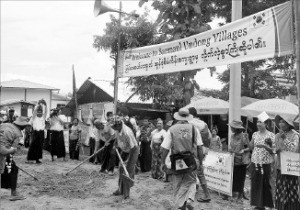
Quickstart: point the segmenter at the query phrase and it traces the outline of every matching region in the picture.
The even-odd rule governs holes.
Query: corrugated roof
[[[56,90],[60,90],[57,88],[41,84],[28,81],[17,79],[18,80],[5,81],[1,82],[1,86],[5,88],[18,88],[35,89],[41,89]]]
[[[125,83],[125,81],[120,80],[118,84],[118,101],[121,102],[125,102],[133,93],[131,90],[132,87]],[[92,82],[97,86],[105,91],[112,96],[114,96],[114,86],[113,86],[111,81],[95,80],[89,80]],[[129,103],[143,103],[141,104],[147,103],[151,103],[151,101],[142,101],[140,100],[138,95],[134,95],[129,101]]]

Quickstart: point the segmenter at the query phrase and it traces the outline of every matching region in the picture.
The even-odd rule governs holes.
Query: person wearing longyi
[[[29,163],[29,161],[36,161],[37,165],[38,164],[42,162],[38,159],[42,159],[43,153],[43,148],[42,148],[44,141],[45,135],[44,130],[46,126],[45,122],[47,114],[47,108],[46,104],[44,100],[40,100],[34,110],[32,118],[32,129],[33,127],[32,136],[32,140],[29,146],[29,148],[27,156],[27,163]]]
[[[283,174],[281,173],[280,154],[284,151],[289,152],[300,153],[299,137],[299,133],[294,130],[293,118],[285,116],[278,115],[275,117],[275,121],[280,130],[280,132],[276,134],[275,139],[275,144],[277,156],[276,166],[277,170],[276,184],[275,199],[275,206],[277,210],[283,210],[287,209],[289,210],[296,209],[300,209],[300,195],[298,192],[300,185],[299,179],[300,173],[298,177],[296,176]]]
[[[57,158],[61,158],[62,157],[64,161],[65,159],[66,153],[65,148],[63,131],[64,129],[64,121],[62,121],[59,115],[60,114],[60,110],[56,109],[53,109],[51,114],[50,115],[50,130],[49,135],[51,146],[51,151],[52,161],[54,161],[54,156],[57,156]]]
[[[156,129],[151,132],[151,141],[152,159],[151,174],[152,178],[157,179],[159,179],[163,177],[163,173],[161,165],[162,164],[160,147],[163,140],[166,132],[163,128],[163,121],[160,119],[157,120]]]
[[[78,118],[75,118],[73,121],[73,123],[69,131],[70,135],[69,140],[69,151],[70,159],[74,159],[79,160],[79,149],[81,142],[81,134],[82,130],[80,124],[79,126],[79,122]]]
[[[97,140],[96,145],[100,144],[100,148],[99,146],[98,149],[104,147],[104,148],[100,155],[102,164],[100,172],[106,173],[106,171],[107,171],[109,175],[113,175],[116,159],[116,152],[113,148],[116,137],[115,132],[111,127],[111,125],[103,119],[102,120],[98,119],[94,122],[96,128],[98,129],[96,137]]]
[[[1,188],[11,189],[11,196],[10,200],[22,200],[26,198],[17,193],[18,168],[15,163],[13,159],[13,155],[17,150],[17,148],[11,146],[19,142],[20,138],[23,138],[21,131],[30,125],[29,120],[24,117],[19,117],[12,123],[4,123],[0,125],[0,171],[1,175],[0,178]]]
[[[126,168],[128,172],[131,179],[135,178],[134,177],[135,171],[135,166],[138,159],[139,151],[139,147],[134,135],[133,131],[127,126],[125,124],[117,115],[112,123],[112,128],[116,131],[116,135],[115,148],[117,147],[121,149],[122,152],[128,154],[128,155],[127,159],[122,161],[126,161]],[[115,195],[123,195],[125,199],[129,198],[130,192],[130,184],[125,181],[127,180],[123,180],[121,174],[124,174],[124,169],[120,165],[119,170],[119,174],[118,189],[112,194]]]
[[[267,130],[267,128],[269,117],[266,112],[262,112],[261,114],[257,116],[257,129],[259,130],[252,135],[252,139],[250,143],[250,149],[253,150],[251,158],[250,170],[251,172],[251,197],[250,202],[251,206],[255,206],[255,209],[265,209],[265,207],[274,208],[271,186],[270,182],[271,176],[271,164],[274,160],[273,155],[273,151],[275,147],[275,135],[271,132]]]
[[[236,196],[236,202],[242,202],[242,200],[244,193],[244,188],[246,176],[246,168],[248,163],[244,163],[242,156],[244,152],[250,150],[245,148],[249,148],[249,138],[247,133],[244,133],[245,129],[241,120],[233,120],[229,125],[233,134],[231,136],[230,147],[229,152],[234,153],[234,162],[233,177],[232,192],[237,195]],[[250,156],[249,158],[249,163],[250,161]],[[226,196],[223,198],[227,198]]]

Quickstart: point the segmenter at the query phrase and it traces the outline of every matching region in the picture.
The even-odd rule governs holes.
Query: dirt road
[[[10,190],[1,189],[1,210],[69,210],[120,209],[130,210],[135,209],[147,210],[150,209],[172,209],[173,202],[172,197],[172,187],[171,183],[165,183],[159,180],[152,179],[149,173],[140,173],[135,176],[135,184],[131,191],[130,199],[125,200],[120,196],[113,196],[112,194],[117,188],[118,175],[111,176],[99,172],[99,165],[94,165],[87,163],[71,173],[67,176],[64,175],[67,171],[77,165],[80,161],[69,160],[65,161],[59,160],[52,162],[48,153],[44,153],[43,164],[25,164],[26,155],[22,154],[15,157],[16,162],[24,169],[36,176],[40,180],[37,181],[20,171],[19,176],[18,189],[21,194],[27,197],[24,201],[9,201]],[[244,200],[244,203],[238,204],[234,201],[226,201],[222,200],[218,193],[211,191],[213,199],[211,203],[205,204],[196,202],[196,209],[212,209],[216,210],[220,209],[224,210],[238,209],[251,209],[248,201]],[[247,179],[247,186],[249,189],[249,182]]]

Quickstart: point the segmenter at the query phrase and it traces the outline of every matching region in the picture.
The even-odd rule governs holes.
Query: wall
[[[1,88],[1,96],[0,100],[3,101],[13,99],[21,100],[25,100],[25,92],[24,94],[25,90],[24,89],[8,88]]]
[[[2,88],[1,91],[1,96],[0,100],[2,101],[12,99],[22,100],[30,102],[36,102],[41,99],[43,99],[46,101],[48,109],[48,117],[49,115],[51,106],[50,97],[50,90],[44,89],[27,89],[25,95],[25,89],[19,88]]]

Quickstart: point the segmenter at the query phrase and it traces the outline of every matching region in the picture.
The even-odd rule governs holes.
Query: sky
[[[60,93],[65,94],[72,91],[72,66],[74,63],[76,78],[77,89],[89,77],[96,80],[113,80],[113,69],[112,71],[113,60],[109,58],[109,52],[98,51],[92,47],[93,41],[93,35],[102,35],[105,28],[105,24],[110,21],[109,14],[119,15],[116,13],[106,13],[95,18],[93,12],[94,4],[94,0],[60,1],[50,0],[36,1],[38,0],[28,1],[24,0],[18,1],[1,0],[1,58],[0,81],[4,81],[20,79],[55,87],[60,89]],[[216,75],[211,78],[209,70],[205,69],[197,74],[195,79],[199,84],[201,88],[218,89],[222,89],[222,84],[216,79]],[[123,1],[123,11],[130,13],[133,9],[138,13],[143,13],[143,8],[138,7],[138,0]],[[110,8],[118,8],[119,1],[113,1],[107,0],[106,3]],[[149,13],[154,22],[157,13],[153,12]],[[144,5],[151,9],[151,2]],[[221,72],[224,68],[218,68],[216,72]]]

